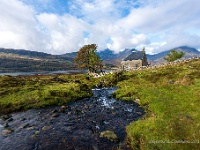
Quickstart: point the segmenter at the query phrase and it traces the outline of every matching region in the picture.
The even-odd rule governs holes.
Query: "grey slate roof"
[[[124,59],[124,61],[126,61],[131,60],[129,61],[134,60],[142,60],[144,55],[144,52],[140,51],[136,52],[134,52],[129,55],[129,56]]]

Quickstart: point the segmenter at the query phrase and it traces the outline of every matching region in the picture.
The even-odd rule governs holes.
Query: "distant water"
[[[66,71],[49,71],[35,72],[21,72],[7,73],[0,73],[0,76],[8,75],[13,76],[24,76],[39,75],[49,75],[64,74],[79,74],[88,72],[85,70],[68,70]]]

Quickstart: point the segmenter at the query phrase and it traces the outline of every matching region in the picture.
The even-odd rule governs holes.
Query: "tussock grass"
[[[94,78],[90,77],[85,74],[81,75],[68,75],[52,76],[30,77],[14,77],[8,76],[0,77],[0,113],[5,113],[32,108],[38,108],[50,105],[61,105],[74,100],[91,96],[91,88],[99,86],[118,86],[119,88],[115,93],[116,98],[125,101],[137,101],[146,111],[146,115],[140,120],[134,122],[127,126],[127,142],[132,149],[151,150],[162,150],[181,149],[185,150],[192,149],[200,149],[200,111],[199,107],[200,103],[200,60],[193,60],[193,61],[183,64],[154,69],[126,72],[121,72],[108,75],[101,78]]]
[[[127,79],[120,82],[116,85],[120,88],[115,93],[117,99],[132,101],[139,99],[139,103],[146,111],[146,115],[142,119],[132,123],[127,127],[127,141],[133,150],[134,149],[150,150],[161,149],[169,150],[173,149],[200,149],[200,111],[199,107],[200,103],[200,61],[194,60],[189,63],[148,70],[129,72],[124,73]]]
[[[92,93],[89,87],[83,82],[82,83],[80,79],[85,79],[84,75],[75,76],[66,76],[62,75],[64,76],[49,76],[33,77],[35,76],[29,77],[18,77],[6,76],[0,77],[0,114],[3,113],[9,113],[15,111],[25,110],[31,108],[38,108],[47,106],[52,105],[61,105],[81,98],[88,97],[92,95]]]

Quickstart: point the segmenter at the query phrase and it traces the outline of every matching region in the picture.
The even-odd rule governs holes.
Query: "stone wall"
[[[135,60],[129,61],[130,60],[126,61],[122,61],[121,63],[123,70],[130,70],[135,69],[142,66],[142,60]]]

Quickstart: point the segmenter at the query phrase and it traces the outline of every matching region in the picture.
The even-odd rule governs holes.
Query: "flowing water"
[[[65,71],[49,71],[33,72],[16,72],[4,73],[0,73],[0,76],[10,75],[11,76],[25,76],[40,75],[49,75],[64,74],[80,74],[85,73],[88,71],[86,70],[67,70]]]
[[[115,100],[111,95],[117,88],[103,88],[101,89],[93,89],[94,97],[84,99],[67,104],[65,107],[56,106],[39,109],[33,109],[23,112],[19,112],[0,117],[0,150],[47,150],[49,149],[54,150],[103,150],[116,149],[120,147],[123,149],[128,149],[124,142],[126,134],[125,127],[132,122],[142,117],[145,112],[135,103],[128,103]],[[118,136],[117,140],[112,141],[107,138],[100,137],[101,132],[108,130],[112,131]]]

